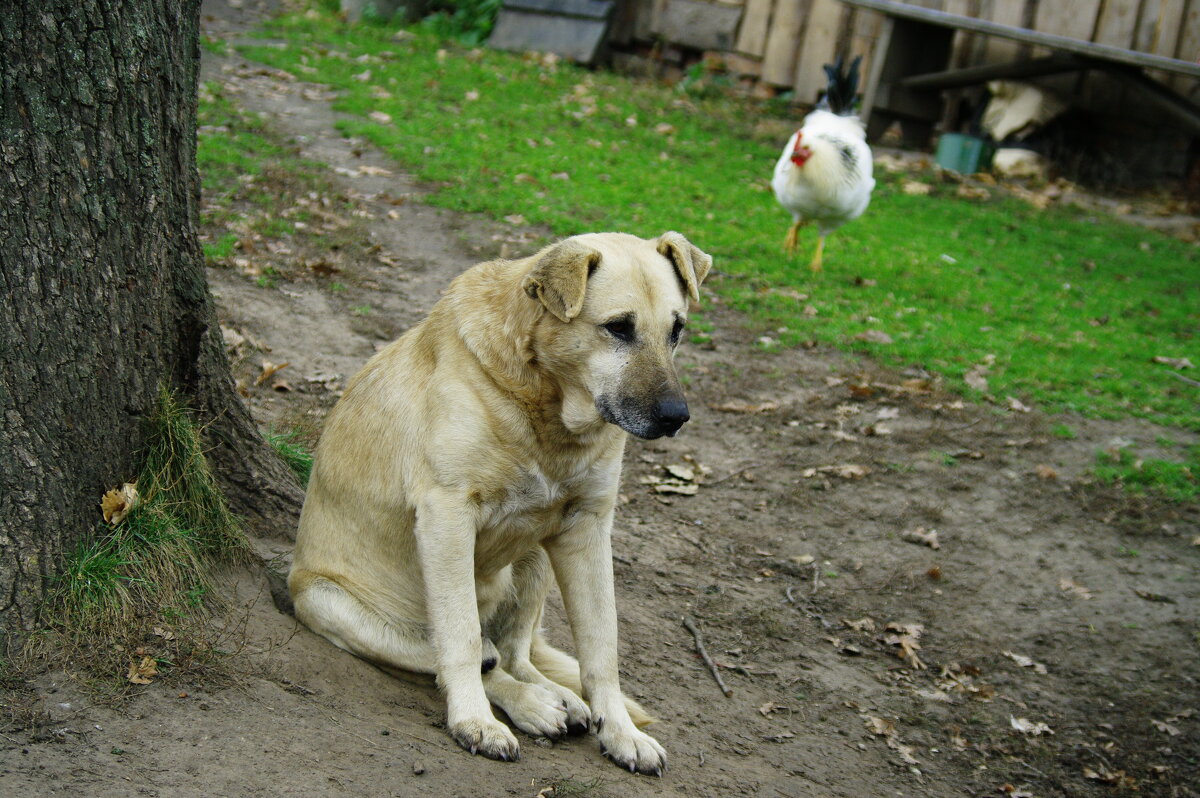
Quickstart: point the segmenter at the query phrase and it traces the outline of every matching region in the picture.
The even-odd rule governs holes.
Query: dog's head
[[[626,234],[590,234],[567,239],[537,255],[522,284],[526,294],[547,309],[534,334],[533,345],[538,366],[554,376],[563,390],[563,420],[568,429],[579,432],[601,422],[614,423],[633,435],[649,439],[675,434],[690,416],[672,358],[686,322],[689,301],[699,301],[699,286],[711,267],[712,259],[677,233],[669,232],[648,241]]]

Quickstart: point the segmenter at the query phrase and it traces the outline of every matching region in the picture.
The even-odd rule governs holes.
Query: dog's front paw
[[[562,738],[567,732],[569,716],[565,706],[553,692],[538,685],[514,682],[500,695],[495,696],[493,700],[508,716],[515,726],[522,731],[533,736],[542,736],[552,739]]]
[[[451,724],[450,733],[461,746],[473,754],[481,754],[489,758],[505,761],[515,761],[519,759],[519,742],[506,726],[493,718],[483,718]]]
[[[630,724],[624,729],[617,729],[607,724],[600,717],[595,724],[604,755],[621,767],[640,774],[661,776],[667,766],[667,759],[665,751],[655,739]]]

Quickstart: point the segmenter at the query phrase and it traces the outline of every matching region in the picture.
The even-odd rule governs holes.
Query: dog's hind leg
[[[591,713],[577,692],[543,674],[531,661],[531,649],[540,624],[543,606],[553,578],[548,558],[542,547],[537,547],[512,565],[512,590],[485,622],[485,636],[494,641],[501,658],[503,669],[517,684],[536,688],[520,699],[520,687],[505,684],[507,695],[489,696],[489,700],[501,707],[520,728],[529,732],[514,716],[514,710],[520,715],[542,700],[547,692],[566,715],[567,729],[573,733],[587,731]],[[518,703],[511,709],[505,702],[512,703],[515,697]],[[531,703],[531,707],[522,707],[522,701]]]
[[[290,580],[297,618],[313,631],[323,636],[341,648],[363,658],[391,668],[436,675],[436,655],[422,625],[385,618],[365,605],[349,592],[332,580],[306,572],[291,574]]]

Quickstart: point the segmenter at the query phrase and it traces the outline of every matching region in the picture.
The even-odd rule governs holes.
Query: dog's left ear
[[[683,282],[692,301],[699,302],[699,287],[712,267],[712,258],[689,242],[684,236],[672,230],[661,235],[658,240],[657,251],[671,261]]]
[[[550,313],[563,322],[570,322],[582,310],[588,277],[600,262],[601,253],[570,238],[546,250],[523,280],[522,287],[527,295],[541,302]]]

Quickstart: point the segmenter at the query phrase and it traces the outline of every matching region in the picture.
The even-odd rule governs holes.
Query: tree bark
[[[0,361],[0,632],[35,628],[39,609],[62,558],[100,522],[98,503],[104,491],[134,478],[160,383],[177,389],[207,429],[210,456],[234,509],[264,531],[290,535],[301,501],[301,491],[286,467],[262,439],[233,387],[196,234],[200,187],[195,165],[199,0],[44,0],[0,4]]]

